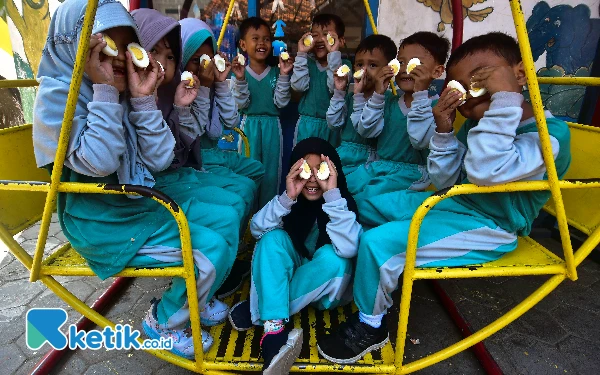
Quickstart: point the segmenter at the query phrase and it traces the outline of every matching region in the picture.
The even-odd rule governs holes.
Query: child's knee
[[[331,277],[339,277],[345,274],[352,274],[352,260],[347,258],[339,257],[335,252],[332,245],[326,245],[318,249],[313,258],[313,260],[318,259],[324,266],[321,271],[329,273]]]
[[[281,229],[275,229],[263,234],[257,243],[254,255],[255,258],[267,255],[269,257],[276,255],[274,254],[286,255],[295,250],[289,236],[285,230]]]

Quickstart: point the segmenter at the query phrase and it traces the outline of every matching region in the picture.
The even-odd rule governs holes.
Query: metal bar
[[[593,86],[600,86],[600,78],[596,77],[537,77],[537,82],[540,84],[572,85]]]
[[[125,288],[130,284],[131,280],[130,278],[118,277],[92,305],[91,308],[101,314]],[[30,375],[45,375],[50,373],[54,368],[57,363],[61,360],[64,355],[71,350],[67,348],[61,350],[55,349],[50,350],[35,366],[30,373]],[[93,325],[92,321],[83,315],[77,322],[76,325],[77,331],[88,331]]]
[[[66,106],[51,176],[50,188],[47,195],[42,218],[41,225],[33,260],[30,276],[30,281],[34,282],[38,280],[44,248],[47,238],[51,217],[55,207],[64,162],[66,154],[80,88],[84,72],[84,68],[93,24],[98,4],[98,0],[89,0],[86,11],[78,45],[76,58],[73,70],[73,74],[69,89]]]
[[[567,274],[570,279],[574,281],[578,279],[564,205],[558,181],[559,181],[555,164],[542,101],[536,74],[529,38],[527,32],[523,11],[519,0],[511,0],[510,4],[524,66],[530,95],[531,103],[536,121],[537,126],[551,194],[555,203],[558,225],[561,236],[562,244],[567,270]]]
[[[125,277],[185,277],[185,267],[164,267],[166,268],[148,269],[141,269],[127,268],[112,276]],[[89,267],[57,266],[49,266],[43,265],[41,268],[40,274],[59,276],[97,276]]]
[[[30,87],[34,87],[39,85],[38,81],[34,79],[19,79],[15,80],[0,80],[0,89],[3,88],[9,88]]]
[[[374,34],[378,34],[378,30],[371,9],[369,2],[369,0],[363,0],[368,18]],[[393,79],[390,83],[393,95],[397,95],[397,93]]]
[[[474,333],[472,328],[452,299],[446,292],[437,280],[431,280],[430,283],[445,309],[448,314],[465,337],[471,336]],[[472,347],[473,352],[488,375],[503,375],[502,370],[486,348],[482,341]]]
[[[227,26],[232,12],[235,0],[230,0],[230,1],[227,12],[224,19],[222,27],[220,31],[219,37],[217,43],[217,51],[219,50],[223,40],[226,29]]]
[[[241,138],[244,145],[244,152],[245,156],[249,158],[250,156],[250,147],[248,139],[244,132],[239,128],[235,127],[232,129],[237,133],[238,133]]]
[[[575,260],[577,266],[597,247],[600,242],[600,225],[592,232],[580,247],[575,254]]]
[[[565,275],[555,275],[547,281],[523,301],[499,318],[470,336],[446,348],[419,360],[410,363],[402,367],[400,374],[406,374],[411,373],[430,366],[461,352],[492,335],[512,322],[521,316],[538,303],[561,283],[565,279]]]
[[[463,7],[462,0],[452,0],[451,4],[452,6],[452,13],[453,17],[452,24],[453,30],[452,47],[452,51],[456,50],[463,42],[463,28],[464,22],[463,13]]]
[[[386,374],[393,373],[394,369],[394,365],[387,365],[381,364],[372,366],[368,365],[352,364],[344,365],[328,363],[327,364],[305,363],[295,363],[289,372],[322,373],[358,373],[377,374],[381,373]],[[260,371],[263,364],[262,362],[207,362],[205,366],[206,370],[211,370],[232,371],[236,373],[243,371]]]
[[[473,278],[492,277],[506,276],[545,275],[565,274],[565,264],[549,265],[536,267],[528,266],[519,266],[492,268],[487,268],[483,267],[474,271],[466,273],[464,268],[448,268],[440,270],[433,268],[423,268],[415,269],[414,280],[423,279],[431,280],[438,279]]]

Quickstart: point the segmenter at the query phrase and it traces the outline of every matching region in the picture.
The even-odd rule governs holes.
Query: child
[[[121,4],[112,0],[99,0],[83,79],[77,104],[62,176],[62,181],[101,184],[128,184],[160,189],[152,173],[167,169],[174,156],[175,141],[156,105],[153,94],[164,75],[151,55],[149,69],[137,70],[127,49],[128,44],[139,40],[135,22]],[[182,259],[178,227],[169,212],[153,200],[136,196],[60,193],[57,206],[60,224],[66,237],[100,278],[105,279],[128,267],[165,267],[181,265]],[[55,156],[79,38],[87,0],[67,0],[58,7],[50,24],[49,33],[38,73],[40,85],[34,108],[34,148],[38,166],[51,169]],[[178,202],[188,219],[197,274],[198,302],[203,308],[225,277],[235,257],[228,250],[225,238],[203,224],[206,206],[193,199]],[[164,293],[160,302],[154,302],[143,323],[144,330],[152,337],[174,337],[173,353],[193,359],[194,348],[192,340],[186,329],[189,325],[189,313],[185,283],[182,278],[174,278],[171,287]],[[118,50],[117,57],[110,57],[101,52],[106,45],[104,35],[113,38]],[[237,214],[229,207],[221,207],[223,220],[235,220]],[[213,341],[210,335],[203,331],[203,349],[207,350]],[[223,318],[204,314],[213,321]]]
[[[192,106],[192,115],[200,122],[201,136],[202,159],[205,169],[215,174],[229,178],[235,178],[239,185],[244,185],[251,193],[250,209],[255,200],[258,189],[264,175],[264,168],[259,161],[242,156],[237,153],[220,150],[217,145],[222,133],[222,123],[229,128],[235,127],[239,121],[239,116],[235,102],[226,79],[230,70],[230,63],[222,73],[217,70],[213,61],[205,68],[200,63],[200,57],[206,54],[213,60],[216,49],[216,42],[208,25],[198,19],[188,18],[180,21],[182,30],[183,54],[182,65],[186,71],[194,72],[198,75],[201,86],[198,95]],[[250,213],[245,216],[245,223]]]
[[[327,125],[326,116],[327,109],[333,92],[333,77],[339,67],[343,64],[352,65],[347,61],[342,61],[339,49],[345,45],[344,37],[345,25],[339,16],[332,14],[320,14],[313,17],[311,32],[304,35],[298,43],[298,50],[291,79],[291,88],[303,94],[299,104],[300,117],[297,126],[295,143],[309,137],[317,137],[327,140],[336,148],[339,144],[339,131],[330,129]],[[304,38],[312,35],[313,41],[312,46],[304,46]],[[328,33],[333,38],[334,44],[330,45],[327,40]],[[314,58],[307,56],[311,50],[314,54]]]
[[[360,200],[364,198],[389,192],[408,189],[415,190],[424,190],[431,184],[426,170],[426,154],[418,150],[426,147],[415,147],[413,137],[409,137],[410,133],[410,121],[407,128],[407,114],[413,111],[413,118],[421,119],[412,129],[422,139],[428,134],[420,131],[430,128],[424,121],[434,122],[431,113],[432,100],[428,94],[428,88],[433,79],[438,78],[442,75],[449,48],[448,40],[430,32],[418,32],[403,40],[398,53],[398,58],[401,68],[395,79],[403,93],[399,98],[387,90],[393,72],[389,66],[382,67],[375,78],[377,89],[363,107],[357,126],[358,133],[366,138],[375,138],[377,142],[377,153],[378,159],[367,166],[360,166],[352,176],[352,181],[356,182],[355,199]],[[422,62],[409,73],[405,67],[411,58],[417,58]],[[388,47],[383,50],[391,50],[396,47],[391,40],[387,40]],[[422,112],[426,112],[429,107],[429,117],[423,118]],[[414,103],[416,108],[410,106]]]
[[[488,93],[478,97],[471,97],[461,106],[461,94],[446,88],[434,109],[436,128],[429,147],[428,170],[435,185],[440,189],[463,183],[494,185],[517,181],[545,179],[546,171],[531,104],[523,101],[522,91],[526,79],[518,45],[513,38],[501,33],[489,33],[469,40],[454,51],[447,64],[448,78],[456,80],[466,87],[485,88]],[[360,210],[370,211],[368,226],[380,226],[367,232],[361,237],[354,287],[354,298],[360,312],[335,333],[319,341],[319,351],[328,360],[338,363],[352,363],[373,350],[381,347],[389,340],[384,315],[392,305],[391,293],[395,290],[404,267],[404,258],[410,222],[415,210],[432,192],[399,191],[374,197],[358,203]],[[418,267],[464,266],[492,261],[517,248],[517,235],[528,236],[533,221],[551,194],[547,191],[461,195],[446,199],[434,206],[424,219],[420,230],[416,261]],[[570,164],[570,134],[567,124],[545,112],[558,174],[562,178]],[[453,134],[453,117],[456,107],[467,119],[457,135]],[[354,345],[348,346],[348,337],[352,337]]]
[[[410,74],[405,74],[405,69],[400,69],[403,73],[397,76],[396,80],[401,90],[405,93],[403,97],[404,101],[399,103],[403,113],[407,118],[407,129],[410,141],[414,148],[421,150],[428,148],[429,142],[435,131],[435,122],[433,117],[432,108],[437,102],[438,96],[430,98],[428,90],[429,86],[433,80],[441,77],[444,71],[444,64],[447,58],[450,45],[447,39],[430,32],[418,32],[405,39],[401,44],[399,55],[400,63],[405,65],[413,57],[418,57],[422,64],[414,68]]]
[[[396,48],[393,42],[387,37],[382,35],[371,35],[361,41],[356,50],[354,71],[363,70],[365,75],[354,84],[354,94],[346,94],[349,76],[343,77],[334,76],[335,89],[326,115],[328,124],[333,129],[341,129],[341,145],[337,148],[337,152],[340,156],[344,173],[347,177],[349,190],[353,195],[358,192],[361,181],[353,179],[352,174],[361,165],[372,162],[376,157],[373,140],[366,139],[356,132],[356,128],[366,102],[375,92],[375,77],[381,68],[387,66],[388,62],[396,56]]]
[[[233,80],[233,95],[243,115],[241,127],[250,141],[251,158],[260,161],[264,165],[265,171],[264,178],[258,196],[259,207],[263,207],[277,192],[281,180],[282,134],[279,118],[279,108],[285,107],[290,99],[290,73],[293,67],[291,60],[284,61],[279,57],[280,69],[272,69],[266,62],[271,53],[271,39],[270,28],[267,22],[257,17],[251,17],[242,22],[239,29],[240,35],[239,47],[249,56],[249,66],[241,65],[237,56],[233,59],[232,68],[235,76]]]
[[[351,280],[353,263],[350,259],[355,257],[362,228],[358,223],[356,204],[347,189],[339,158],[333,147],[323,139],[312,137],[299,142],[291,153],[292,166],[286,180],[286,192],[272,199],[253,219],[251,226],[253,236],[258,240],[252,264],[252,279],[250,301],[240,302],[232,308],[229,317],[234,329],[245,330],[252,328],[253,324],[264,324],[264,332],[261,342],[264,374],[286,374],[298,356],[302,345],[302,331],[297,329],[291,330],[284,328],[290,317],[311,303],[320,309],[331,309],[348,300],[344,294]],[[326,162],[330,172],[329,178],[322,180],[316,177],[321,162]],[[311,166],[312,173],[309,179],[300,178],[304,160]]]
[[[140,32],[142,45],[153,54],[165,71],[165,75],[157,91],[157,103],[176,140],[175,153],[176,157],[169,170],[155,174],[161,190],[178,202],[184,201],[191,198],[208,204],[206,209],[212,215],[205,215],[202,223],[225,237],[229,245],[230,252],[237,253],[240,235],[245,229],[249,214],[255,199],[256,187],[255,183],[247,178],[235,174],[229,171],[229,175],[221,175],[213,173],[205,173],[202,168],[203,160],[200,153],[201,127],[196,117],[192,115],[190,107],[194,101],[198,102],[197,97],[199,82],[192,88],[186,88],[187,82],[181,82],[179,66],[181,58],[180,26],[178,22],[152,9],[136,9],[132,13]],[[242,271],[239,266],[232,268],[228,278],[216,295],[222,297],[240,284],[244,274],[249,274],[249,263]],[[219,216],[221,206],[232,206],[238,213],[238,219],[235,224]],[[215,299],[209,302],[210,311],[227,311],[227,306]],[[205,319],[203,324],[211,324]],[[229,100],[234,107],[233,100]],[[232,110],[235,117],[236,111]]]

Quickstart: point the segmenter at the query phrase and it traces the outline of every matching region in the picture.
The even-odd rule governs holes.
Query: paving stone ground
[[[486,346],[505,374],[600,374],[600,277],[600,265],[586,260],[579,269],[579,281],[573,282],[567,281],[519,320],[484,342]],[[25,313],[33,307],[63,307],[69,312],[68,324],[75,322],[81,317],[39,283],[29,283],[27,270],[4,248],[0,247],[0,374],[28,374],[48,349],[47,344],[36,352],[27,348],[25,342]],[[479,328],[497,318],[534,290],[547,278],[543,277],[514,278],[472,279],[441,281],[442,285],[474,328]],[[427,280],[416,282],[409,322],[409,336],[420,340],[420,345],[407,344],[406,360],[411,361],[436,351],[460,339],[460,333],[442,307]],[[119,374],[189,374],[189,372],[162,361],[146,353],[134,351],[79,350],[66,355],[52,374],[114,375]],[[152,297],[158,297],[170,281],[165,278],[140,278],[134,280],[121,296],[119,300],[106,314],[108,318],[118,323],[129,323],[138,329]],[[467,351],[420,372],[424,374],[485,374],[484,370],[471,352]],[[112,283],[113,278],[102,281],[95,277],[80,277],[76,278],[56,277],[75,295],[90,304]],[[14,237],[29,253],[33,253],[40,226],[35,225]],[[66,241],[54,216],[45,253],[49,253]],[[546,231],[537,236],[549,248],[560,250],[560,244],[550,238]],[[389,317],[397,316],[397,309],[391,309]]]

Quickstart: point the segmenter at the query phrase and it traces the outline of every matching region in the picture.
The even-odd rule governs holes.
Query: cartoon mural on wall
[[[453,17],[451,0],[416,0],[420,3],[440,14],[440,21],[437,26],[437,31],[440,32],[445,30],[445,24],[451,25]],[[463,19],[467,18],[474,22],[481,22],[495,9],[492,7],[488,7],[478,10],[471,10],[470,8],[477,4],[486,2],[488,0],[462,0],[462,11]]]
[[[552,7],[545,1],[541,1],[534,6],[531,16],[527,19],[526,26],[529,34],[534,60],[538,61],[545,52],[545,66],[538,70],[538,75],[552,77],[575,76],[581,77],[588,76],[593,62],[600,35],[600,19],[591,17],[591,11],[588,5],[582,4],[574,6],[561,4]],[[551,111],[555,116],[563,117],[575,122],[579,114],[585,92],[585,86],[573,86],[551,85],[544,84],[539,86],[545,107]]]

